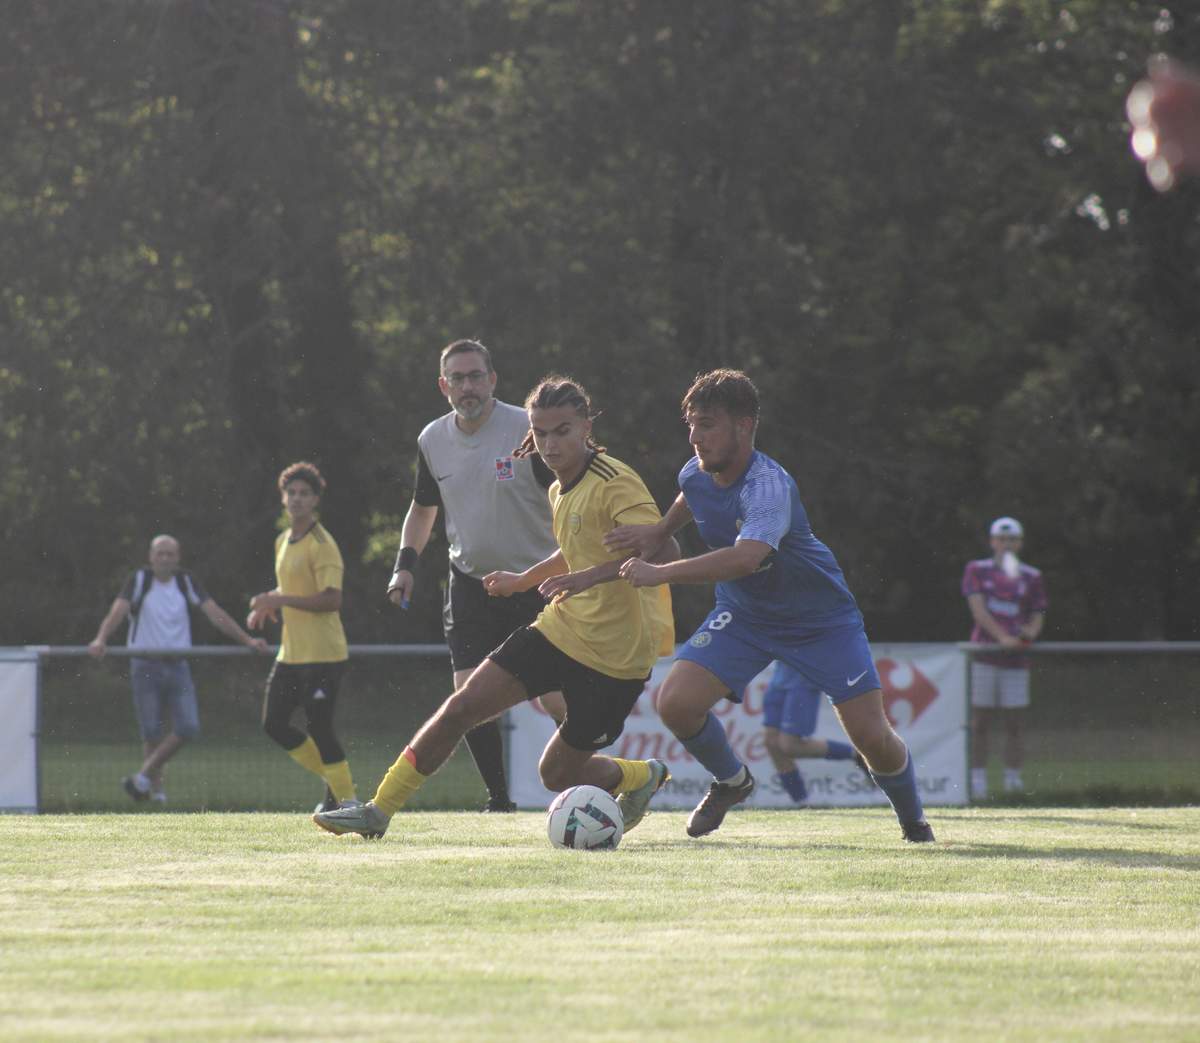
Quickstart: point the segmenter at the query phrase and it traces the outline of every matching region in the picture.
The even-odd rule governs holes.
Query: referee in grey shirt
[[[497,378],[488,349],[474,340],[458,340],[442,349],[438,384],[453,410],[427,425],[419,435],[416,489],[402,528],[401,545],[387,593],[393,603],[405,608],[413,593],[415,564],[427,543],[440,508],[444,508],[450,566],[443,613],[444,632],[450,650],[455,688],[460,687],[478,664],[514,631],[532,622],[545,603],[535,589],[507,598],[493,598],[484,591],[482,578],[493,571],[523,571],[557,552],[547,491],[555,476],[536,453],[518,460],[512,455],[530,429],[526,411],[493,398]],[[508,792],[499,725],[493,720],[470,730],[465,739],[490,795],[484,811],[515,811]]]

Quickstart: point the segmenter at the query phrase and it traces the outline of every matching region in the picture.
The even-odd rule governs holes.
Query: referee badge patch
[[[505,481],[515,479],[513,456],[495,458],[496,481]]]

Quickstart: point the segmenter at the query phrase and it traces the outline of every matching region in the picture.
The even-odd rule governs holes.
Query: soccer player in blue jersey
[[[796,763],[797,759],[853,760],[869,776],[869,770],[860,754],[850,745],[841,741],[814,737],[821,700],[824,694],[801,673],[783,661],[777,661],[763,698],[763,729],[765,746],[775,768],[780,785],[796,805],[807,800],[807,785]]]
[[[867,641],[862,616],[833,554],[813,533],[794,480],[777,462],[754,448],[760,406],[756,387],[741,370],[719,369],[699,376],[683,398],[683,412],[694,454],[678,475],[681,493],[658,524],[616,527],[606,537],[606,547],[635,554],[623,563],[619,573],[636,587],[673,583],[716,583],[716,606],[677,656],[659,691],[658,708],[663,720],[687,750],[715,777],[709,791],[688,819],[687,833],[695,838],[717,830],[729,809],[749,798],[755,779],[731,749],[725,730],[711,709],[723,698],[738,699],[748,682],[776,658],[794,667],[819,689],[828,693],[847,735],[869,765],[871,776],[892,803],[907,841],[923,842],[935,839],[924,817],[909,750],[885,717],[880,683]],[[663,542],[693,519],[710,552],[660,565],[649,562]]]

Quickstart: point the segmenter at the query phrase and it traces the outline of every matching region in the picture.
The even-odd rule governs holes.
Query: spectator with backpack
[[[252,637],[212,599],[192,574],[180,568],[180,546],[174,536],[157,535],[150,544],[148,565],[134,570],[113,602],[87,652],[96,659],[105,656],[108,639],[128,617],[130,622],[127,646],[136,649],[186,649],[191,647],[190,608],[199,609],[219,631],[237,642],[264,653],[270,651],[264,639]],[[139,771],[120,780],[132,800],[165,803],[164,766],[199,731],[198,706],[187,658],[133,658],[130,662],[133,703],[143,743],[144,760]]]

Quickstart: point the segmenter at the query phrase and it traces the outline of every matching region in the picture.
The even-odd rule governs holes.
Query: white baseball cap
[[[990,536],[1008,536],[1023,537],[1023,528],[1020,522],[1011,517],[1006,516],[997,519],[993,521],[990,527]]]

